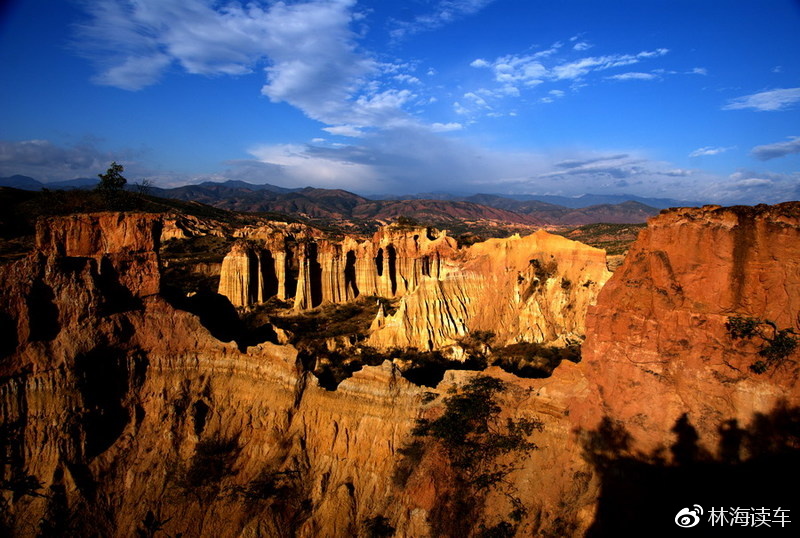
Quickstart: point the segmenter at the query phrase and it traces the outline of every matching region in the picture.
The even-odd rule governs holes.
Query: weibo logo
[[[684,508],[679,511],[675,517],[675,522],[679,527],[686,528],[690,528],[696,526],[700,521],[700,517],[703,513],[703,508],[699,505],[695,504],[692,508]]]

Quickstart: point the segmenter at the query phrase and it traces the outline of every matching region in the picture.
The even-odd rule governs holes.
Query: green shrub
[[[763,359],[757,360],[750,365],[750,369],[757,374],[765,373],[770,367],[777,367],[784,363],[797,349],[799,340],[796,331],[792,328],[778,329],[777,325],[771,320],[742,316],[730,316],[725,325],[727,332],[732,339],[750,339],[757,338],[761,340],[761,347],[758,353]]]
[[[527,512],[515,489],[506,479],[528,453],[538,448],[529,438],[534,432],[543,430],[543,423],[534,419],[500,419],[501,409],[497,397],[507,389],[504,381],[488,376],[477,376],[444,400],[444,412],[434,420],[419,419],[413,432],[414,436],[430,439],[442,449],[454,473],[453,492],[441,499],[440,506],[431,513],[435,515],[434,532],[469,533],[479,516],[479,510],[486,495],[493,490],[499,490],[510,503],[509,518],[516,523],[502,522],[491,527],[481,526],[486,536],[505,536],[507,532],[515,533],[518,524]],[[503,461],[499,458],[512,454],[514,459]]]

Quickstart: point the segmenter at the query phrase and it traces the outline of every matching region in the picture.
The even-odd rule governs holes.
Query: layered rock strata
[[[399,536],[431,537],[437,511],[448,494],[450,470],[436,449],[425,452],[403,485],[392,479],[417,418],[437,416],[450,389],[471,379],[478,372],[450,371],[436,389],[420,388],[406,381],[389,362],[357,372],[334,391],[325,391],[303,367],[293,347],[263,343],[246,348],[214,339],[194,314],[176,309],[158,295],[157,216],[102,214],[49,220],[41,224],[37,251],[0,269],[0,468],[1,532],[16,536],[57,535],[133,536],[156,532],[187,536],[353,536],[366,534],[365,522],[383,517]],[[783,427],[794,427],[799,397],[797,364],[790,362],[759,376],[748,369],[758,352],[757,342],[732,340],[723,325],[730,315],[756,316],[797,330],[800,301],[800,203],[770,207],[679,209],[654,218],[588,311],[582,363],[565,363],[548,379],[520,379],[493,366],[482,373],[507,382],[502,399],[503,418],[538,418],[545,428],[531,437],[540,448],[518,459],[507,479],[528,510],[517,535],[579,536],[595,525],[619,482],[662,476],[673,467],[664,458],[688,458],[685,446],[696,439],[710,453],[718,437],[757,422],[779,406],[788,409]],[[404,298],[406,314],[376,320],[383,328],[390,320],[411,319],[415,294],[454,297],[452,289],[496,289],[497,312],[464,304],[452,319],[469,319],[469,329],[506,319],[502,305],[520,309],[522,304],[582,300],[568,291],[583,285],[598,254],[541,235],[486,244],[455,258],[442,258],[437,279],[424,276]],[[488,522],[499,522],[508,500],[493,490],[482,508]],[[581,435],[599,431],[604,420],[627,433],[589,445]],[[633,464],[636,452],[655,453],[658,474]],[[753,439],[769,446],[787,438],[785,432],[775,431]],[[657,531],[674,529],[675,508],[663,522],[646,521]],[[35,495],[13,493],[9,488],[32,483],[41,483]],[[785,458],[776,460],[782,473],[765,479],[792,477]],[[517,331],[549,329],[505,321]],[[426,315],[456,307],[432,302]],[[623,465],[611,468],[613,455],[622,453]],[[706,469],[695,463],[681,478]],[[660,482],[643,489],[645,499]],[[685,496],[671,501],[690,505]],[[642,499],[626,497],[626,506]]]
[[[440,270],[438,278],[425,279],[423,284],[402,299],[396,313],[383,321],[381,327],[370,336],[369,343],[379,348],[412,347],[429,350],[452,344],[471,331],[487,331],[495,334],[494,343],[499,346],[520,342],[533,342],[557,345],[580,341],[583,337],[585,312],[611,274],[606,268],[604,251],[542,231],[523,237],[516,235],[507,239],[493,239],[471,246],[457,259],[447,260],[446,270]]]
[[[587,419],[598,422],[601,409],[609,417],[623,422],[646,451],[669,439],[678,420],[685,412],[708,450],[713,450],[719,440],[722,418],[747,425],[757,413],[765,414],[779,405],[800,406],[799,369],[791,360],[759,376],[750,370],[763,343],[758,339],[733,340],[725,326],[732,315],[771,320],[778,328],[800,330],[800,202],[772,206],[683,208],[666,211],[652,219],[632,247],[623,264],[601,292],[596,305],[588,307],[587,336],[583,349],[584,367],[596,399],[587,412]]]
[[[317,385],[313,377],[300,366],[295,348],[264,343],[243,351],[235,344],[214,339],[195,315],[174,308],[157,294],[157,216],[101,214],[49,220],[40,225],[38,251],[19,261],[0,268],[0,397],[2,512],[0,528],[16,536],[57,535],[133,536],[145,531],[153,521],[160,521],[165,533],[189,536],[279,536],[289,533],[301,536],[345,536],[359,533],[364,520],[386,510],[395,455],[414,423],[422,390],[403,379],[391,364],[363,369],[332,393]],[[271,507],[270,492],[259,489],[271,476],[280,481],[284,505]],[[23,483],[36,486],[34,495],[12,495],[6,485]]]
[[[430,350],[452,344],[472,330],[495,331],[500,345],[522,341],[561,345],[583,337],[585,311],[609,276],[603,251],[542,231],[529,236],[487,241],[462,251],[445,232],[432,233],[429,229],[386,226],[365,242],[347,236],[341,242],[305,237],[301,241],[286,235],[281,243],[273,236],[267,240],[234,246],[223,262],[219,292],[228,297],[235,306],[246,306],[265,301],[272,295],[288,299],[287,278],[295,280],[294,306],[298,309],[309,309],[324,303],[342,303],[363,295],[401,299],[397,312],[376,323],[369,344],[378,348],[411,347]],[[296,276],[287,277],[287,267],[297,266]]]
[[[311,229],[295,225],[277,229],[270,226],[244,230],[235,235],[252,240],[247,245],[239,244],[229,254],[223,264],[219,293],[230,298],[235,306],[247,306],[264,301],[273,295],[285,300],[292,299],[297,309],[309,309],[324,303],[339,303],[351,300],[361,295],[372,295],[390,298],[401,296],[416,288],[424,277],[439,278],[443,258],[456,256],[456,242],[442,231],[433,237],[427,228],[399,228],[394,226],[384,227],[369,240],[361,241],[347,236],[340,242],[323,239]],[[262,274],[274,275],[276,291],[263,294],[252,291],[260,289],[258,282]]]

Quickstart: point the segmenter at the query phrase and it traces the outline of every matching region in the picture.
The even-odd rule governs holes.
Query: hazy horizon
[[[0,71],[5,82],[0,91],[0,176],[26,175],[44,182],[96,176],[113,160],[123,163],[130,181],[146,178],[161,188],[208,181],[240,180],[291,188],[339,188],[362,194],[411,194],[437,191],[576,196],[589,192],[729,203],[772,203],[800,198],[800,3],[790,0],[716,2],[662,1],[573,1],[534,3],[518,0],[422,0],[411,2],[312,0],[293,2],[213,2],[202,0],[11,1],[0,13]]]

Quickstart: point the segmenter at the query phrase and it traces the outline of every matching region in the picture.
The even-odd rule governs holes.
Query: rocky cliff
[[[369,342],[379,348],[414,347],[421,349],[433,349],[452,344],[472,331],[487,331],[495,334],[495,344],[500,346],[518,342],[535,342],[561,346],[570,341],[578,342],[583,336],[585,312],[611,274],[607,269],[604,251],[545,232],[540,231],[523,238],[517,235],[507,239],[493,239],[472,246],[459,256],[447,260],[446,269],[438,273],[438,278],[425,279],[423,284],[402,299],[397,312],[383,321],[381,326],[370,338]]]
[[[445,232],[433,232],[429,229],[385,226],[368,241],[345,237],[341,242],[307,238],[300,242],[290,235],[273,235],[267,240],[236,245],[223,261],[219,290],[236,306],[246,306],[266,301],[272,295],[291,298],[283,283],[287,280],[286,259],[297,268],[294,301],[295,309],[307,309],[326,303],[340,303],[352,300],[362,295],[401,299],[397,312],[389,317],[380,312],[368,344],[378,348],[407,347],[429,350],[453,344],[472,330],[490,331],[496,333],[498,345],[526,341],[560,345],[581,339],[584,332],[584,314],[611,273],[607,269],[604,251],[542,231],[529,236],[489,241],[461,250]]]
[[[250,240],[248,244],[239,243],[223,261],[219,293],[228,297],[235,306],[246,306],[262,302],[274,295],[282,299],[292,299],[297,309],[309,309],[324,303],[339,303],[351,300],[361,295],[388,297],[398,297],[416,288],[423,277],[438,278],[442,258],[454,255],[457,249],[455,241],[442,232],[435,236],[430,235],[427,228],[402,228],[395,226],[384,227],[369,240],[360,240],[347,236],[341,241],[329,241],[310,228],[295,225],[278,228],[268,226],[252,230],[244,230],[236,234]],[[265,288],[257,283],[264,279],[267,290],[260,294],[257,290]]]
[[[792,407],[800,404],[797,366],[789,362],[758,376],[749,368],[758,357],[761,340],[733,339],[725,325],[731,317],[738,316],[771,320],[780,328],[800,329],[800,203],[788,203],[775,206],[721,208],[716,206],[670,210],[651,220],[614,276],[602,290],[596,306],[589,307],[587,318],[587,338],[583,348],[584,365],[592,385],[596,387],[598,402],[592,409],[625,422],[634,437],[648,450],[667,439],[680,416],[686,412],[709,450],[719,441],[720,417],[746,424],[757,414],[770,411],[781,402]]]
[[[302,367],[293,348],[263,342],[243,351],[234,342],[226,343],[213,338],[197,316],[175,308],[158,295],[157,239],[161,222],[156,216],[100,214],[47,220],[40,227],[37,253],[0,269],[2,348],[0,383],[3,530],[18,536],[79,535],[128,536],[151,531],[157,521],[167,533],[194,536],[282,535],[343,536],[358,531],[363,519],[385,508],[394,453],[414,423],[422,391],[399,376],[391,365],[364,369],[333,392],[322,389]],[[270,487],[282,492],[278,503]]]
[[[244,342],[218,336],[209,322],[236,315],[214,303],[193,309],[160,297],[157,248],[161,217],[104,213],[42,221],[34,254],[0,269],[0,529],[9,535],[196,536],[368,536],[393,529],[396,536],[448,535],[440,521],[453,521],[458,481],[443,445],[412,435],[417,419],[443,417],[456,390],[482,374],[504,382],[507,389],[496,402],[500,420],[536,419],[542,427],[528,437],[539,449],[499,459],[509,490],[484,490],[471,501],[485,524],[526,536],[619,535],[619,523],[668,535],[677,510],[711,487],[718,502],[762,503],[774,509],[794,501],[769,497],[775,475],[791,481],[796,477],[798,407],[797,354],[761,375],[749,369],[763,343],[757,339],[732,339],[725,323],[734,315],[757,317],[797,331],[800,305],[800,203],[770,207],[673,209],[652,220],[621,268],[607,281],[602,252],[541,233],[485,243],[454,253],[448,237],[389,231],[368,242],[329,242],[299,230],[250,230],[234,250],[267,249],[273,262],[288,238],[290,256],[273,266],[300,289],[313,273],[320,277],[307,296],[348,301],[348,293],[385,290],[402,296],[397,313],[378,319],[376,330],[410,339],[452,339],[460,330],[491,330],[504,341],[566,338],[587,328],[581,363],[565,362],[545,379],[522,379],[492,366],[483,372],[449,371],[435,389],[409,383],[392,361],[362,368],[332,391],[321,387],[296,349],[264,340]],[[265,257],[259,253],[239,274],[256,274],[256,301]],[[636,518],[641,506],[667,506],[663,520]],[[517,496],[526,510],[516,519],[506,517],[509,496]],[[774,467],[749,465],[757,454],[769,454]],[[435,328],[413,328],[427,316],[437,320]],[[323,272],[337,260],[350,270]],[[388,329],[400,320],[410,323],[407,329]],[[724,491],[761,497],[724,497]]]

